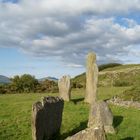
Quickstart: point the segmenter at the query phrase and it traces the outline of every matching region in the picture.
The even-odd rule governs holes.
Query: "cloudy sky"
[[[85,62],[86,54],[90,51],[96,52],[98,65],[99,64],[114,62],[123,63],[140,63],[140,0],[75,0],[0,0],[0,75],[12,76],[18,74],[28,73],[34,75],[38,78],[49,76],[61,77],[62,75],[67,74],[73,76],[85,71]]]

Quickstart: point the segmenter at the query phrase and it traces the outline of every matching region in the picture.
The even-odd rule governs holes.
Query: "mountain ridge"
[[[7,84],[11,82],[9,78],[7,76],[1,75],[0,76],[0,84]]]
[[[47,77],[46,77],[38,79],[39,82],[47,80],[53,81],[57,82],[58,80],[58,79],[54,77],[49,76]]]

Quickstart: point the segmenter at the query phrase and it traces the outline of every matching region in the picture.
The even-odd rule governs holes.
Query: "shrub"
[[[38,81],[36,80],[34,76],[27,74],[23,74],[25,75],[19,76],[18,75],[13,78],[12,81],[11,85],[10,85],[13,91],[17,93],[22,93],[23,92],[27,93],[31,92],[35,92],[36,88],[37,84],[38,86]]]
[[[83,85],[79,83],[77,85],[76,83],[76,88],[83,88]]]
[[[0,94],[5,94],[6,93],[5,86],[4,85],[0,85]]]
[[[72,86],[72,88],[76,88],[76,82],[72,82],[71,88]]]
[[[84,88],[84,85],[79,82],[80,83],[76,82],[72,82],[72,86],[70,87],[75,88]]]
[[[50,93],[58,92],[58,87],[56,82],[46,79],[46,80],[40,82],[38,86],[37,87],[36,93],[37,92],[52,92]]]

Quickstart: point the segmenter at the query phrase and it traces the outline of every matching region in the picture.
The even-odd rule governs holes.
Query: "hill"
[[[59,80],[57,78],[53,77],[46,77],[44,78],[38,79],[39,82],[47,80],[53,81],[57,82]]]
[[[129,64],[127,65],[120,65],[113,67],[107,67],[99,72],[99,79],[98,86],[126,86],[139,85],[140,83],[140,64]],[[83,86],[84,88],[85,86],[86,78],[85,73],[83,73],[73,78],[72,81],[73,84],[79,84]]]
[[[5,76],[1,75],[0,76],[0,84],[6,84],[11,82],[9,78]]]

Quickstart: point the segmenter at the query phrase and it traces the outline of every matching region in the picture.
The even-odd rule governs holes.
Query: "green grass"
[[[0,95],[0,140],[31,140],[31,107],[34,102],[38,100],[43,96],[47,96],[48,94],[14,94],[8,95]],[[83,100],[84,94],[84,90],[81,89],[77,90],[79,89],[72,91],[72,101],[70,102],[66,102],[64,106],[63,118],[60,136],[55,139],[58,140],[62,140],[66,138],[67,136],[72,135],[81,130],[86,128],[87,123],[88,119],[89,105],[84,103]],[[140,136],[140,132],[139,134],[140,128],[140,111],[137,110],[132,108],[128,108],[128,109],[116,106],[111,106],[115,119],[114,122],[114,126],[115,126],[117,130],[117,134],[113,135],[107,135],[108,140],[123,140],[124,138],[131,137],[135,140],[139,140]],[[99,94],[98,98],[101,99],[106,99],[112,97],[113,95],[120,94],[124,91],[124,88],[119,88],[115,87],[117,88],[99,88]],[[48,95],[52,95],[56,96],[58,94],[50,94]],[[128,140],[130,139],[126,139],[124,140]]]
[[[122,94],[125,90],[132,88],[130,87],[100,87],[98,90],[98,94],[97,95],[99,100],[105,100],[110,98],[114,96]]]
[[[120,93],[119,97],[124,100],[129,101],[131,100],[140,102],[140,87],[139,86],[135,86],[131,88],[126,90],[121,94]]]
[[[99,78],[98,85],[102,87],[102,86],[106,87],[104,86],[112,86],[119,87],[136,85],[140,85],[140,64],[130,64],[128,65],[124,65],[118,66],[111,68],[107,68],[103,70],[100,72],[99,73]],[[74,83],[77,83],[83,85],[84,88],[86,84],[86,74],[84,73],[81,74],[72,79],[73,84]]]
[[[140,116],[140,111],[136,109],[132,108],[124,108],[116,106],[111,106],[112,112],[113,110],[114,120],[114,125],[117,131],[117,134],[115,135],[107,135],[108,140],[139,140],[140,138],[140,119],[139,114]]]
[[[111,71],[124,70],[130,68],[140,68],[140,64],[124,64],[126,65],[122,65],[111,68],[107,68],[102,71]]]

